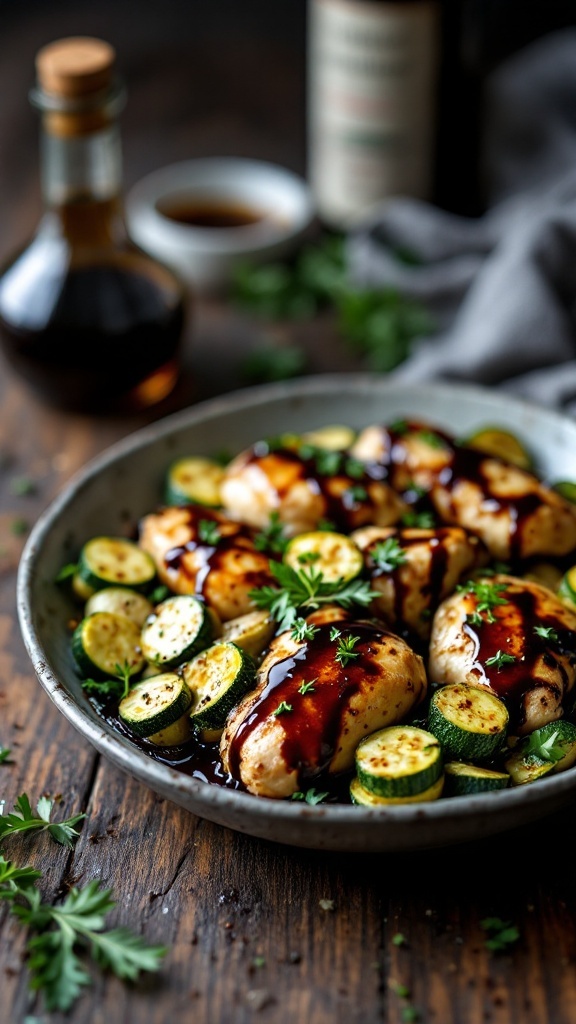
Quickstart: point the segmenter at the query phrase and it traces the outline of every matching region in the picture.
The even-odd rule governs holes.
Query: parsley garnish
[[[348,457],[345,462],[344,467],[344,471],[346,475],[355,479],[359,479],[363,477],[365,472],[365,468],[363,463],[353,457]]]
[[[497,654],[485,660],[485,665],[488,667],[495,666],[499,673],[504,665],[515,663],[516,659],[515,657],[499,650],[498,650]]]
[[[11,748],[0,747],[0,764],[11,763],[9,760],[11,752]]]
[[[371,590],[368,582],[356,579],[344,584],[341,579],[331,583],[324,582],[323,574],[313,566],[296,570],[284,564],[270,561],[270,570],[280,585],[280,589],[268,586],[250,591],[249,595],[257,607],[267,609],[278,623],[280,631],[292,628],[300,609],[312,611],[327,603],[335,603],[347,608],[357,604],[366,607],[377,594]]]
[[[345,668],[350,660],[358,657],[360,652],[352,650],[359,641],[360,637],[349,636],[339,638],[337,652],[334,659],[339,662],[342,667]]]
[[[554,628],[550,627],[538,626],[534,626],[534,633],[541,638],[556,643],[560,640],[557,632]]]
[[[90,678],[86,679],[81,682],[82,688],[89,693],[95,693],[105,696],[111,695],[118,696],[120,700],[127,696],[130,688],[131,671],[131,667],[126,660],[122,667],[117,663],[115,667],[117,674],[115,678],[100,681]]]
[[[405,936],[401,933],[396,933],[391,940],[393,945],[399,947],[408,945],[408,942]]]
[[[407,513],[406,511],[400,520],[403,526],[416,526],[422,529],[433,529],[436,525],[436,521],[433,512],[415,512],[410,509]]]
[[[327,519],[323,518],[319,520],[317,526],[317,530],[323,532],[335,532],[336,528],[334,523]]]
[[[29,529],[29,525],[28,521],[20,517],[18,517],[11,521],[10,528],[11,531],[14,536],[21,536],[27,533]]]
[[[329,796],[329,792],[320,792],[313,788],[312,788],[304,792],[302,791],[298,791],[292,794],[291,800],[304,801],[308,803],[308,804],[315,805],[322,802],[324,800]]]
[[[31,831],[47,831],[55,841],[70,848],[77,837],[78,833],[73,826],[86,817],[83,813],[71,817],[59,823],[50,823],[54,800],[42,796],[37,803],[37,817],[33,814],[28,795],[24,793],[17,798],[13,812],[0,816],[0,840],[4,840],[17,833]]]
[[[260,969],[266,967],[266,961],[265,957],[261,956],[255,956],[252,960],[252,966],[256,969]]]
[[[430,447],[437,449],[443,449],[445,446],[444,442],[435,432],[428,430],[419,430],[416,435],[418,438]]]
[[[355,504],[368,500],[369,497],[366,488],[360,485],[351,485],[343,494],[343,498]]]
[[[211,546],[216,546],[222,537],[221,532],[217,523],[211,520],[203,519],[199,521],[198,528],[198,536],[201,543]]]
[[[76,573],[78,569],[77,563],[68,563],[61,568],[55,578],[55,583],[60,583],[65,581],[73,577]]]
[[[37,489],[36,481],[26,477],[19,477],[12,480],[10,484],[10,490],[13,495],[18,496],[28,496],[36,493]]]
[[[148,595],[151,603],[156,606],[156,605],[160,604],[170,596],[171,592],[167,586],[163,585],[159,585]]]
[[[262,551],[267,551],[277,554],[283,554],[288,543],[288,539],[285,534],[284,527],[280,519],[280,515],[277,511],[273,511],[270,515],[268,524],[259,532],[254,537],[254,544],[257,550]]]
[[[417,1024],[422,1018],[421,1012],[413,1005],[410,1004],[403,1007],[401,1013],[401,1018],[402,1024]]]
[[[522,751],[525,756],[530,756],[535,757],[541,761],[555,763],[561,760],[565,755],[570,742],[566,740],[557,740],[560,734],[558,729],[551,731],[545,728],[545,735],[543,729],[537,729],[529,735],[522,745]]]
[[[392,422],[387,429],[388,429],[389,433],[393,433],[399,436],[403,436],[408,432],[409,428],[408,422],[404,419],[399,419]]]
[[[301,565],[313,564],[317,562],[321,559],[321,554],[316,551],[306,551],[297,556],[297,562]]]
[[[291,635],[294,640],[298,641],[311,640],[319,630],[319,627],[308,624],[304,618],[297,618],[293,624]]]
[[[42,874],[28,866],[19,869],[0,855],[0,897],[10,902],[10,912],[35,934],[27,943],[28,962],[31,973],[30,988],[44,992],[47,1011],[68,1011],[91,980],[77,955],[78,948],[89,949],[93,959],[101,968],[111,970],[118,978],[135,980],[140,971],[157,971],[166,948],[158,946],[147,946],[142,939],[122,927],[105,932],[105,916],[115,904],[111,899],[111,890],[101,890],[98,880],[92,880],[82,889],[72,888],[63,903],[57,906],[42,903],[41,894],[35,884]]]
[[[337,627],[333,626],[330,630],[330,640],[335,641],[341,637],[342,633]]]
[[[505,584],[493,583],[484,579],[476,581],[470,580],[456,588],[458,592],[473,594],[476,598],[476,611],[468,615],[466,621],[473,625],[481,625],[485,622],[494,623],[496,619],[493,613],[494,608],[508,603],[501,595],[507,588]],[[485,619],[481,616],[485,613]]]
[[[505,921],[497,917],[484,918],[480,923],[482,929],[488,933],[489,937],[486,939],[484,944],[486,948],[493,952],[498,952],[506,950],[509,946],[517,942],[520,936],[519,929],[509,921]]]
[[[342,453],[337,451],[331,451],[327,449],[317,449],[313,457],[317,473],[322,476],[335,476],[340,470],[342,463]]]
[[[277,708],[273,712],[273,716],[278,716],[284,713],[288,713],[293,711],[293,706],[285,701],[281,701]]]
[[[376,566],[383,571],[390,572],[407,561],[407,556],[397,539],[393,537],[389,537],[385,541],[381,541],[375,544],[369,551],[371,557]]]
[[[303,681],[300,685],[298,689],[298,694],[305,695],[309,693],[313,693],[315,690],[315,684],[318,680],[316,678],[308,682]]]

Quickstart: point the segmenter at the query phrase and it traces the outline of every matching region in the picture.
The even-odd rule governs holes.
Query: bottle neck
[[[62,230],[72,241],[74,235],[93,242],[117,239],[122,222],[121,185],[122,177],[122,163],[119,125],[111,121],[98,131],[80,135],[60,135],[44,129],[41,136],[41,180],[43,199],[48,212],[60,219]]]

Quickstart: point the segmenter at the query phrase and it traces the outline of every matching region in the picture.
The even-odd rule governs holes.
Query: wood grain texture
[[[13,763],[0,766],[0,794],[9,806],[19,793],[62,795],[58,816],[86,809],[89,815],[73,853],[55,846],[48,837],[11,840],[4,852],[19,862],[30,861],[44,871],[43,890],[47,899],[58,899],[74,884],[97,878],[114,889],[118,904],[109,918],[171,947],[161,974],[128,986],[94,972],[94,985],[68,1016],[50,1015],[55,1024],[178,1024],[402,1024],[411,1006],[424,1024],[574,1024],[576,1001],[576,873],[572,864],[575,806],[530,828],[464,847],[410,854],[355,857],[285,848],[229,832],[194,817],[158,797],[102,760],[56,711],[35,680],[19,635],[15,614],[15,573],[24,538],[12,532],[15,519],[32,523],[70,475],[98,451],[145,421],[63,416],[43,406],[2,365],[0,397],[0,743],[13,749]],[[257,32],[252,11],[244,33],[238,22],[222,51],[211,61],[209,26],[191,52],[184,34],[157,15],[120,22],[105,1],[93,15],[87,4],[79,5],[74,31],[110,31],[129,76],[131,103],[125,119],[128,182],[163,161],[235,148],[302,168],[302,54],[297,35],[286,41],[279,25],[266,54],[243,36]],[[69,28],[66,4],[52,4],[50,15],[40,6],[30,20],[14,16],[3,38],[6,61],[1,65],[0,172],[1,253],[6,257],[32,228],[38,212],[34,123],[24,101],[35,47]],[[243,355],[267,336],[267,330],[216,299],[200,302],[188,335],[186,372],[176,394],[155,415],[239,385]],[[46,1024],[41,1002],[28,993],[23,931],[0,906],[0,1021],[21,1024],[30,1013]],[[277,344],[294,338],[308,350],[311,370],[347,370],[355,366],[326,316],[312,323],[272,329]],[[509,953],[494,957],[486,948],[480,921],[489,914],[509,919],[520,928],[521,939]],[[17,496],[13,484],[23,476],[35,480],[35,494]],[[187,5],[175,1],[168,5],[193,35]],[[160,74],[151,81],[149,55],[154,50]],[[259,60],[260,78],[246,73]],[[398,994],[400,985],[411,991],[409,1000]],[[232,18],[234,5],[222,2]]]

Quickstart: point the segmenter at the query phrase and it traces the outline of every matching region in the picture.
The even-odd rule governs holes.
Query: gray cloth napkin
[[[576,29],[547,36],[501,65],[488,81],[486,165],[490,200],[488,212],[480,219],[463,219],[416,200],[399,198],[387,201],[347,240],[347,256],[351,281],[363,287],[390,285],[423,302],[430,309],[439,331],[416,345],[409,360],[394,373],[399,380],[414,381],[441,377],[501,386],[543,404],[559,406],[576,416]],[[400,263],[394,253],[399,247],[413,251],[421,262],[416,266]]]

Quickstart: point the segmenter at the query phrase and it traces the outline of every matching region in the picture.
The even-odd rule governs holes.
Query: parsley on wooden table
[[[0,746],[0,764],[12,763],[10,759],[11,749]]]
[[[505,921],[498,917],[489,917],[484,919],[480,923],[481,927],[488,935],[484,944],[486,948],[493,952],[501,952],[505,951],[519,940],[520,934],[519,929],[509,921]]]
[[[54,804],[54,800],[47,797],[41,797],[37,803],[35,816],[33,813],[29,798],[25,793],[20,795],[17,799],[12,812],[0,815],[0,841],[19,833],[34,831],[47,831],[56,842],[71,848],[79,834],[74,827],[80,821],[87,816],[83,813],[77,814],[61,822],[51,822],[51,817]]]

